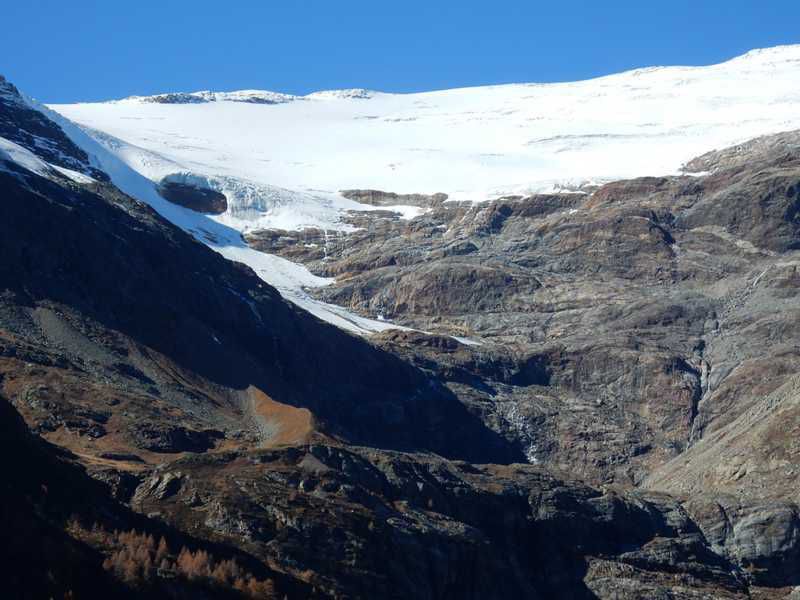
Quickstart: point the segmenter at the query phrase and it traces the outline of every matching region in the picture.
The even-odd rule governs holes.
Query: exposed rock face
[[[137,423],[133,430],[133,441],[137,447],[155,452],[175,453],[180,452],[203,452],[214,447],[216,440],[225,437],[222,432],[213,430],[195,431],[179,426],[144,422],[146,423]]]
[[[182,460],[170,467],[183,473],[185,483],[165,501],[162,491],[165,474],[143,484],[134,502],[139,511],[164,510],[178,527],[200,522],[204,534],[242,543],[248,551],[276,562],[289,572],[311,568],[313,585],[334,596],[366,598],[510,598],[582,598],[599,597],[640,598],[669,593],[677,597],[745,598],[747,586],[744,574],[731,563],[710,551],[701,533],[677,501],[663,495],[602,493],[576,483],[559,480],[538,467],[518,465],[503,467],[452,463],[430,455],[388,453],[363,448],[347,449],[323,444],[250,454],[221,454]],[[616,579],[624,574],[630,589],[621,589]]]
[[[797,504],[797,491],[800,475],[797,466],[800,461],[797,433],[800,426],[800,380],[796,374],[783,385],[757,402],[726,425],[706,435],[684,453],[658,469],[645,480],[645,487],[664,490],[689,499],[686,507],[716,551],[745,568],[757,579],[766,583],[779,586],[796,584],[796,571],[800,555],[800,510]]]
[[[258,247],[304,262],[316,273],[338,278],[335,284],[317,291],[320,297],[373,317],[378,315],[424,331],[469,337],[483,344],[454,352],[436,352],[418,337],[386,334],[386,346],[444,377],[455,394],[508,440],[515,440],[530,459],[578,473],[592,482],[640,483],[650,471],[743,413],[758,397],[780,386],[799,366],[796,277],[800,239],[800,136],[796,131],[744,145],[742,150],[713,153],[701,160],[706,176],[646,178],[607,184],[591,194],[562,194],[503,199],[476,205],[447,202],[410,221],[352,216],[361,230],[338,237],[324,255],[284,237],[274,245],[265,233],[248,237]]]
[[[756,501],[795,501],[797,486],[800,482],[800,470],[796,466],[800,461],[800,446],[795,439],[800,426],[800,377],[793,375],[785,384],[757,401],[727,424],[708,433],[682,454],[653,472],[646,481],[646,487],[668,490],[681,495],[694,496],[708,490],[739,498],[749,503]]]
[[[701,495],[690,500],[683,507],[700,528],[713,551],[740,567],[752,581],[764,586],[779,588],[797,586],[797,565],[800,560],[800,513],[795,503],[775,502],[762,502],[746,503],[726,495]]]
[[[162,181],[159,186],[159,194],[165,199],[173,203],[204,214],[221,214],[227,211],[228,206],[226,196],[218,191],[198,187],[190,184],[171,181]]]
[[[778,162],[783,158],[790,160],[798,151],[800,144],[800,137],[796,131],[791,131],[774,135],[763,136],[733,147],[717,150],[713,150],[691,160],[684,167],[684,171],[691,173],[701,173],[715,171],[722,169],[751,167],[755,162]]]
[[[147,102],[161,104],[191,104],[202,103],[206,101],[203,97],[190,93],[178,93],[172,93],[160,94],[147,97],[143,100]]]
[[[160,94],[148,96],[134,96],[124,100],[160,104],[195,104],[222,101],[251,103],[256,104],[280,104],[303,99],[299,97],[281,93],[258,90],[241,90],[232,92],[214,92],[210,91],[188,92],[179,92]]]
[[[339,193],[344,197],[365,204],[377,206],[407,205],[425,207],[434,206],[443,203],[449,196],[443,193],[438,193],[430,195],[422,194],[400,194],[368,189],[353,189],[351,190],[343,190]]]
[[[248,273],[216,256],[142,207],[104,187],[85,193],[31,176],[25,185],[11,176],[3,182],[4,210],[12,212],[0,222],[17,224],[3,233],[4,255],[15,258],[3,265],[3,330],[10,343],[3,352],[3,385],[33,424],[53,409],[103,423],[109,434],[101,446],[56,424],[50,437],[89,456],[104,454],[115,466],[92,465],[92,473],[143,514],[156,515],[172,527],[229,543],[251,556],[276,565],[291,584],[310,579],[327,596],[493,597],[612,594],[608,574],[622,568],[633,582],[646,576],[651,590],[684,589],[740,597],[748,590],[742,575],[704,545],[697,528],[669,498],[605,495],[579,484],[565,483],[534,467],[479,467],[422,454],[406,454],[321,443],[265,452],[252,449],[258,440],[235,431],[235,415],[246,424],[246,407],[233,402],[238,381],[258,381],[259,354],[244,354],[250,342],[264,344],[265,331],[292,323],[305,342],[317,335],[332,336],[338,357],[350,347],[362,368],[357,381],[346,388],[356,398],[372,367],[381,391],[373,403],[337,416],[326,410],[322,385],[309,405],[335,433],[354,439],[367,435],[356,422],[369,414],[368,426],[386,442],[395,426],[408,444],[432,444],[446,451],[469,448],[476,457],[501,457],[463,410],[435,390],[414,403],[416,380],[434,390],[426,375],[379,350],[297,312]],[[135,294],[148,318],[125,301],[127,290],[102,285],[109,272],[122,270],[143,275]],[[203,305],[233,286],[251,294],[246,311],[217,313]],[[183,443],[204,423],[217,425],[227,437],[212,448]],[[52,219],[63,225],[55,242],[75,254],[51,252],[47,240],[31,235]],[[544,365],[531,361],[511,379],[547,384]],[[213,328],[221,353],[197,355],[203,327]],[[321,355],[314,361],[326,377],[348,377],[347,372]],[[412,394],[410,401],[391,397],[391,368],[403,375],[396,380]],[[159,467],[164,451],[204,452],[197,460],[182,458]],[[161,321],[168,305],[185,296],[200,301]],[[144,251],[169,259],[161,268],[139,269]],[[102,269],[81,244],[104,250]],[[286,377],[302,364],[285,363],[271,375]],[[459,351],[461,346],[445,338],[429,347]],[[664,538],[669,551],[655,553],[648,545]],[[187,352],[169,339],[195,340]],[[409,437],[408,424],[425,433],[416,441]],[[195,270],[181,276],[182,261],[191,261]],[[112,295],[102,298],[88,292],[102,288]],[[291,360],[290,348],[272,359]],[[72,222],[66,206],[83,214]],[[313,385],[318,374],[308,373],[305,385]],[[111,251],[125,239],[125,254]],[[207,269],[205,278],[194,275],[202,264]],[[147,243],[135,242],[136,235],[151,236]],[[194,280],[205,287],[202,294],[192,288]],[[120,316],[112,308],[128,306]],[[683,574],[676,584],[672,570]],[[283,333],[276,340],[294,339]]]

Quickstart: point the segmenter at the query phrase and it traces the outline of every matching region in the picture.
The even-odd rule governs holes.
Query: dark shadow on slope
[[[72,597],[86,599],[161,597],[176,598],[195,597],[218,598],[236,598],[241,596],[225,589],[209,590],[185,580],[168,579],[149,583],[151,589],[134,589],[122,584],[102,568],[103,554],[68,533],[66,528],[69,521],[82,522],[89,526],[97,524],[107,531],[118,530],[151,534],[157,539],[164,535],[171,547],[201,548],[222,559],[235,558],[239,564],[260,577],[275,579],[279,589],[295,597],[311,597],[311,591],[305,584],[265,568],[260,561],[233,547],[198,540],[164,524],[135,513],[111,498],[105,486],[89,477],[81,467],[71,462],[69,453],[30,434],[22,418],[6,399],[0,396],[0,465],[2,469],[0,521],[3,543],[0,547],[0,572],[2,576],[4,597],[21,599],[62,598]]]
[[[283,300],[275,289],[262,282],[248,267],[230,262],[159,217],[155,212],[106,185],[97,186],[96,193],[28,175],[26,185],[13,175],[0,172],[0,288],[14,292],[16,302],[32,306],[41,301],[57,302],[162,354],[175,363],[219,385],[238,390],[256,386],[278,402],[309,408],[327,430],[357,443],[400,449],[430,450],[450,457],[482,462],[523,461],[519,453],[465,409],[454,395],[399,358],[321,321]]]

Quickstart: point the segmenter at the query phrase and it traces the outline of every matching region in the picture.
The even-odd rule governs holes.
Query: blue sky
[[[321,89],[357,87],[400,92],[511,82],[544,82],[582,79],[642,66],[670,64],[710,64],[730,58],[753,48],[800,42],[800,2],[796,0],[543,1],[292,0],[274,1],[71,0],[47,1],[7,1],[2,8],[0,71],[30,95],[47,102],[96,100],[169,91],[264,89],[302,94]]]

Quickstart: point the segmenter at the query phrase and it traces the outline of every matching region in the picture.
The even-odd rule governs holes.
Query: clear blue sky
[[[800,42],[800,0],[596,0],[592,1],[354,0],[213,1],[135,0],[7,0],[0,11],[0,71],[29,94],[45,102],[96,100],[169,91],[264,89],[302,94],[321,89],[356,87],[402,92],[496,83],[576,80],[641,66],[672,64],[709,64],[730,58],[753,48]]]

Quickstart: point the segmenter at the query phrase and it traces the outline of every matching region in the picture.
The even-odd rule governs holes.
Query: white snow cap
[[[371,188],[401,193],[448,193],[452,199],[481,200],[502,195],[549,191],[581,181],[599,182],[635,176],[674,173],[686,161],[699,154],[761,135],[800,127],[800,44],[753,51],[723,64],[703,67],[651,67],[574,83],[500,85],[408,94],[386,94],[357,89],[319,92],[303,97],[251,90],[236,92],[200,92],[183,96],[214,99],[193,104],[167,104],[131,99],[114,103],[60,105],[52,107],[77,122],[172,161],[195,173],[231,176],[295,191]],[[155,165],[139,164],[135,167],[155,180],[166,174]],[[241,99],[274,99],[276,103],[260,104]]]

